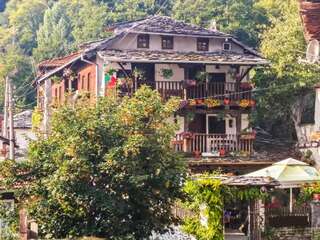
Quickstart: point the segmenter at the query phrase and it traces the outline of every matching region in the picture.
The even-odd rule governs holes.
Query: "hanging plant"
[[[55,84],[59,84],[60,83],[62,79],[59,77],[55,75],[51,77],[51,81]]]
[[[195,78],[198,82],[202,83],[206,82],[207,79],[209,74],[207,72],[203,71],[198,71],[196,74]]]
[[[170,79],[173,75],[173,70],[171,69],[161,69],[161,73],[163,78],[166,79]]]
[[[186,118],[187,122],[190,122],[194,120],[195,115],[196,114],[192,112],[188,112],[186,115]]]
[[[133,74],[135,78],[139,78],[141,80],[146,80],[145,77],[146,74],[145,71],[141,70],[142,69],[135,68],[133,72]]]
[[[205,103],[208,108],[212,108],[220,106],[221,104],[220,100],[216,99],[214,99],[208,98],[210,99],[206,99],[205,102]]]
[[[106,68],[105,73],[111,76],[114,75],[112,74],[116,72],[116,70],[112,68],[111,68],[107,70]]]

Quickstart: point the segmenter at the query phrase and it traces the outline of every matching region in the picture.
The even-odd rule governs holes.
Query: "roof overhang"
[[[41,83],[44,80],[61,71],[66,67],[72,64],[78,60],[80,60],[82,56],[82,54],[72,59],[66,63],[62,65],[43,75],[38,79],[36,80],[37,84]]]
[[[170,53],[167,55],[158,51],[154,51],[146,52],[145,56],[138,55],[145,53],[142,51],[128,51],[108,50],[103,51],[99,51],[98,56],[107,62],[135,63],[154,63],[179,64],[197,64],[220,65],[230,65],[249,66],[270,65],[269,61],[259,57],[251,57],[246,60],[242,58],[240,62],[235,59],[223,60],[224,55],[222,54],[220,60],[210,59],[211,55],[203,55],[195,53],[189,53],[193,56],[201,58],[200,60],[194,60],[191,56],[188,60],[188,53],[175,53],[176,56],[170,56]],[[216,55],[215,57],[219,58],[221,55]],[[235,57],[241,57],[239,54],[239,56],[235,55]],[[147,55],[150,54],[150,56]]]

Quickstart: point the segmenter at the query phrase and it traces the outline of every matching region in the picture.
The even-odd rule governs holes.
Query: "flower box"
[[[242,133],[240,137],[240,139],[247,140],[252,140],[256,138],[256,134],[253,132],[249,132],[251,133]]]

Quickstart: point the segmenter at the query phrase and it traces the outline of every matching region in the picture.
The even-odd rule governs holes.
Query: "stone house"
[[[112,37],[99,41],[83,44],[78,51],[67,56],[43,61],[38,65],[37,90],[38,108],[43,111],[45,120],[44,131],[48,128],[51,111],[49,106],[62,104],[66,101],[75,101],[78,96],[85,93],[94,101],[98,97],[108,95],[113,87],[118,87],[121,96],[133,94],[136,89],[145,84],[158,91],[164,100],[172,96],[181,97],[181,108],[178,113],[172,116],[172,120],[178,123],[180,128],[172,142],[173,147],[178,151],[186,152],[189,163],[204,169],[209,169],[226,164],[226,166],[247,167],[252,164],[256,167],[260,167],[260,163],[253,160],[254,151],[253,146],[255,135],[250,126],[250,114],[255,105],[252,95],[253,86],[250,82],[250,72],[254,67],[269,64],[255,51],[237,40],[232,36],[214,29],[207,29],[179,21],[163,16],[154,16],[140,20],[112,25],[107,30],[112,33]],[[243,159],[243,162],[234,163],[234,159]]]

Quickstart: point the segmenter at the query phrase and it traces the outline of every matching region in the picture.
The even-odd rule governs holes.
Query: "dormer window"
[[[231,43],[226,42],[224,43],[223,44],[223,50],[226,51],[231,51]]]
[[[209,38],[198,38],[197,41],[197,51],[208,51],[209,49]]]
[[[149,35],[145,34],[140,34],[139,36],[138,34],[137,41],[137,47],[140,48],[149,48],[149,42],[150,38]]]
[[[174,44],[173,39],[173,37],[171,36],[162,36],[162,49],[173,49]]]

